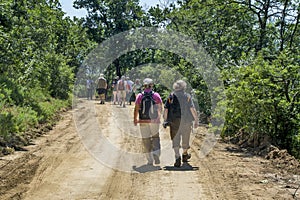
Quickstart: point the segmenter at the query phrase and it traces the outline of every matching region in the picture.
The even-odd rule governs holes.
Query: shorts
[[[100,94],[105,94],[106,93],[106,89],[102,88],[97,88],[97,92],[100,96]]]

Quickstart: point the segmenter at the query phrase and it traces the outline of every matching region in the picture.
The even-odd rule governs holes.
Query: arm
[[[164,121],[167,121],[168,115],[168,108],[165,108],[164,110],[163,117]]]
[[[165,122],[168,120],[168,111],[170,104],[169,105],[170,99],[170,95],[164,105],[164,109],[163,118]]]
[[[164,122],[163,123],[163,127],[165,128],[170,125],[170,122],[168,120],[168,109],[169,108],[165,107],[163,115]]]
[[[162,103],[158,104],[158,119],[159,117],[158,121],[160,119],[162,112]]]
[[[161,117],[162,113],[162,111],[163,103],[161,98],[159,94],[160,93],[155,92],[154,95],[155,95],[155,99],[154,97],[157,106],[158,118],[157,116],[156,122],[160,122]]]
[[[96,84],[96,89],[100,88],[98,87],[99,83],[99,82],[98,78],[95,82]]]
[[[193,107],[190,108],[192,114],[194,118],[195,123],[194,124],[194,128],[197,128],[198,127],[198,123],[199,121],[197,112],[195,108]]]
[[[106,79],[105,82],[105,89],[108,89],[108,84]]]
[[[134,113],[134,125],[136,126],[138,122],[138,113],[140,106],[139,104],[135,104]]]

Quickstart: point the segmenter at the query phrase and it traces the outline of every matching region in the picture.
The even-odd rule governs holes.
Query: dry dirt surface
[[[132,122],[133,105],[129,105],[124,108],[108,103],[101,105],[96,101],[89,101],[81,99],[73,109],[64,113],[61,121],[47,134],[35,140],[33,144],[26,147],[27,151],[17,152],[12,155],[5,156],[0,158],[0,199],[28,199],[32,200],[49,199],[68,199],[72,200],[79,199],[164,199],[220,199],[224,200],[259,199],[300,199],[300,193],[297,189],[300,183],[300,177],[298,171],[291,172],[286,165],[279,165],[270,159],[256,156],[248,151],[237,146],[223,142],[219,139],[215,146],[205,158],[200,158],[199,153],[203,141],[206,136],[206,127],[200,127],[193,135],[191,153],[192,157],[189,163],[179,168],[172,167],[174,162],[172,152],[170,148],[171,143],[166,129],[160,128],[162,149],[161,164],[152,166],[145,165],[146,161],[142,153],[141,140],[138,129]]]

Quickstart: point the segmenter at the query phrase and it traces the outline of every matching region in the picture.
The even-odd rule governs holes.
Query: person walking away
[[[194,120],[194,128],[198,128],[198,115],[191,97],[191,95],[185,92],[186,88],[186,82],[182,80],[177,80],[173,85],[174,90],[169,96],[165,103],[164,108],[164,123],[163,125],[165,129],[167,125],[170,125],[170,134],[172,141],[172,146],[174,150],[175,156],[175,160],[174,167],[181,167],[181,161],[186,164],[192,155],[188,154],[190,135],[192,130],[193,122]],[[181,159],[180,152],[180,146],[182,146],[183,151]]]
[[[107,87],[107,82],[105,78],[104,79],[104,74],[100,74],[100,77],[98,79],[97,86],[97,90],[100,100],[100,104],[105,104],[106,93]]]
[[[136,79],[135,82],[132,87],[132,94],[130,98],[130,105],[131,103],[131,102],[135,102],[137,94],[141,92],[142,90],[142,84],[140,83],[140,79]]]
[[[126,99],[126,87],[127,83],[125,79],[125,76],[122,76],[120,80],[118,82],[117,86],[117,90],[120,96],[120,105],[121,107],[123,103],[123,107],[125,107]]]
[[[118,101],[117,90],[117,85],[119,77],[117,76],[113,79],[112,83],[111,88],[112,86],[113,96],[113,102],[114,106]]]
[[[93,90],[94,92],[93,87],[93,80],[89,79],[88,79],[86,84],[87,94],[87,100],[92,100],[93,94]]]
[[[162,100],[159,93],[153,91],[153,80],[149,78],[145,78],[143,82],[144,90],[137,95],[135,103],[134,114],[134,123],[135,127],[139,122],[144,152],[146,154],[146,158],[148,162],[147,165],[153,165],[153,159],[155,164],[160,164],[160,159],[159,159],[161,151],[159,131],[160,119],[162,112]]]
[[[134,82],[129,79],[131,78],[127,77],[126,78],[126,84],[127,82],[126,87],[126,100],[129,105],[131,105],[130,96],[131,98],[132,93],[132,89]]]

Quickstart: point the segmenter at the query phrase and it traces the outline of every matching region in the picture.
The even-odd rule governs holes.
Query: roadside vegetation
[[[27,138],[25,133],[42,126],[47,126],[54,124],[58,112],[70,106],[72,90],[72,86],[75,78],[74,74],[86,54],[93,44],[88,38],[86,31],[80,24],[80,20],[72,20],[64,15],[59,6],[57,1],[17,1],[9,0],[1,3],[0,26],[0,55],[0,145],[6,154],[7,148],[12,150],[29,143],[31,138]]]
[[[161,27],[184,33],[199,42],[214,60],[222,75],[227,97],[223,103],[227,105],[226,122],[222,134],[224,138],[242,135],[253,142],[253,146],[258,146],[267,139],[270,143],[288,151],[292,155],[300,159],[300,38],[300,0],[261,1],[227,0],[185,0],[174,3],[167,3],[172,1],[164,1],[165,5],[152,7],[146,10],[141,7],[138,0],[106,0],[96,1],[74,0],[74,7],[87,9],[88,16],[81,19],[71,19],[64,16],[58,1],[34,0],[25,0],[17,1],[9,0],[2,4],[0,19],[0,54],[0,147],[12,146],[11,139],[41,124],[49,123],[60,110],[69,106],[72,98],[72,86],[76,80],[76,73],[85,57],[97,44],[118,33],[140,27]],[[110,81],[116,75],[123,75],[137,66],[149,63],[161,63],[179,72],[189,80],[199,104],[201,114],[208,122],[211,114],[211,104],[209,91],[201,74],[196,73],[191,63],[178,56],[164,50],[156,49],[144,49],[128,53],[115,60],[104,73]],[[91,72],[92,78],[96,79],[98,75]],[[159,88],[166,95],[165,87]]]

